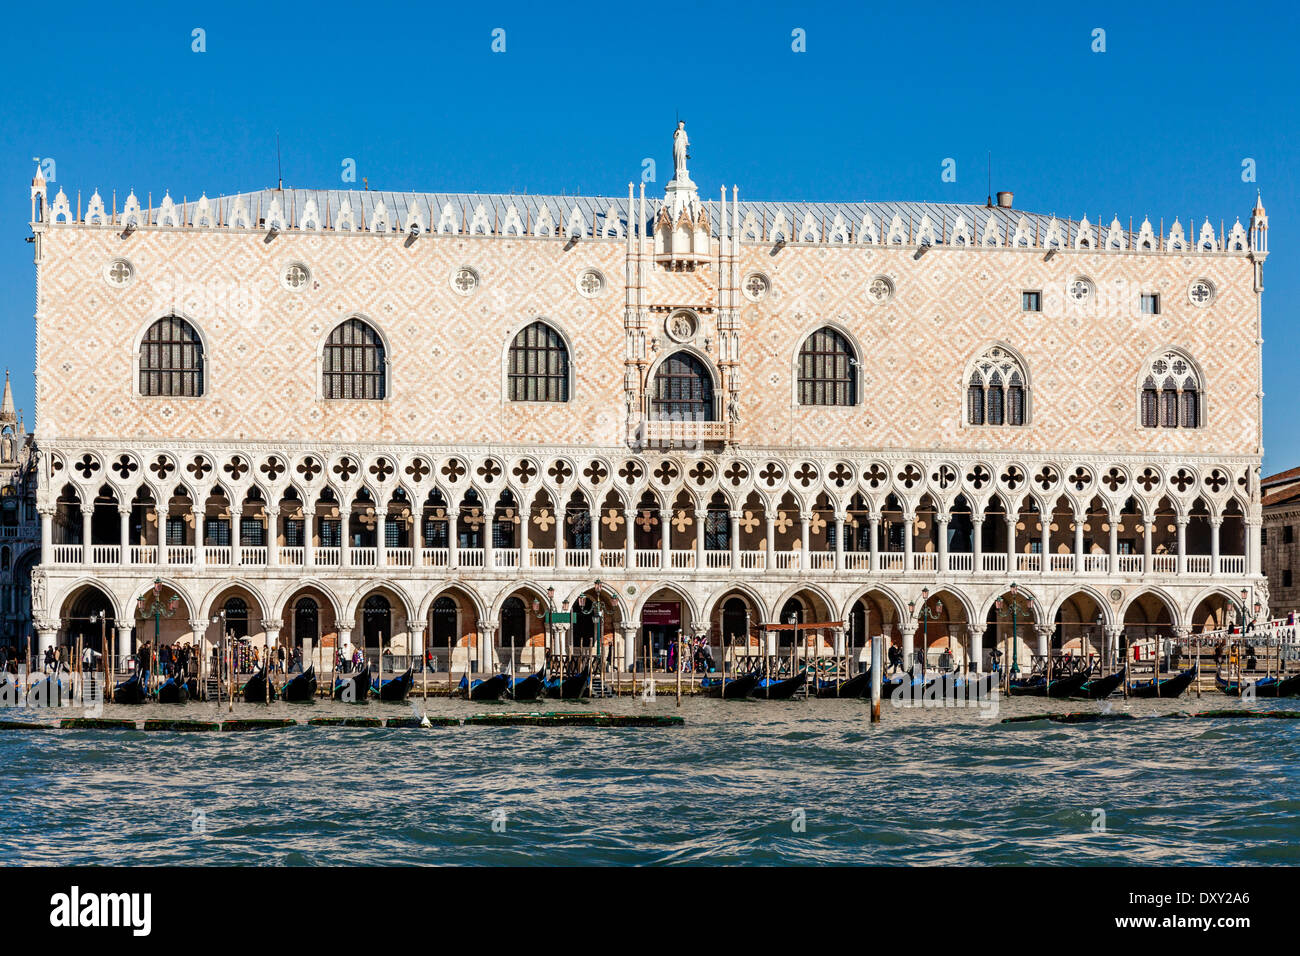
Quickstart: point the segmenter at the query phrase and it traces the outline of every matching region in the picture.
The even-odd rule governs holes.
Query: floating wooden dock
[[[673,715],[618,715],[605,712],[545,712],[541,713],[484,713],[467,716],[463,722],[467,725],[510,726],[591,726],[614,727],[652,727],[681,726],[685,722],[682,717]]]

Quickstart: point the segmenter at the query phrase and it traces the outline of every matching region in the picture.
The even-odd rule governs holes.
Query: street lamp
[[[603,622],[611,609],[604,599],[602,580],[596,578],[591,592],[585,592],[577,599],[577,610],[593,619],[595,651],[599,658],[603,678],[606,664],[603,648]],[[614,644],[611,637],[611,654]]]
[[[149,656],[150,670],[150,678],[158,659],[161,619],[171,618],[175,613],[179,601],[178,596],[173,592],[172,596],[164,602],[162,595],[163,586],[160,578],[156,578],[151,589],[137,598],[136,611],[137,617],[142,620],[153,617],[155,626],[153,647]]]
[[[923,627],[923,645],[920,656],[922,681],[924,680],[928,654],[928,620],[941,616],[944,612],[943,602],[937,598],[931,607],[928,588],[923,588],[920,595],[921,603],[920,615]],[[915,614],[916,603],[910,600],[908,606],[909,614]]]
[[[995,607],[1000,617],[1009,617],[1011,621],[1013,642],[1011,663],[1007,670],[1007,682],[1009,686],[1012,675],[1020,672],[1018,664],[1018,617],[1021,611],[1028,611],[1021,599],[1017,584],[1013,582],[1008,591],[1009,598],[999,597],[995,602]]]
[[[555,618],[558,613],[554,602],[555,588],[551,585],[546,592],[546,610],[542,610],[540,602],[535,598],[532,603],[532,611],[534,616],[545,623],[548,643],[547,657],[550,657],[555,646],[554,633]],[[556,654],[560,659],[560,679],[564,678],[564,663],[562,654]],[[562,611],[567,614],[569,603],[566,598],[562,603]]]

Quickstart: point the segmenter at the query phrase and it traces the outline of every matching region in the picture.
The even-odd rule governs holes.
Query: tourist
[[[889,673],[896,673],[901,672],[903,668],[902,661],[902,654],[901,650],[898,646],[891,643],[888,651]]]
[[[278,645],[276,653],[277,665],[278,671],[283,674],[285,671],[285,665],[286,655],[284,647]]]

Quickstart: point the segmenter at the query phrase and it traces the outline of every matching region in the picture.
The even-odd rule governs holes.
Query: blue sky
[[[0,106],[0,283],[0,361],[12,368],[16,401],[32,409],[34,274],[26,237],[32,156],[54,158],[58,184],[73,198],[93,191],[198,197],[275,185],[278,130],[286,185],[341,188],[341,163],[350,157],[373,189],[624,193],[648,155],[671,170],[670,135],[677,113],[689,121],[693,177],[710,196],[726,181],[750,199],[984,201],[987,152],[993,152],[994,189],[1012,189],[1023,209],[1093,218],[1246,220],[1258,185],[1271,217],[1265,301],[1266,473],[1300,464],[1300,275],[1295,258],[1299,163],[1295,55],[1300,46],[1300,16],[1288,4],[996,4],[774,4],[756,0],[745,5],[471,4],[443,10],[437,4],[146,4],[18,6],[6,14]],[[940,182],[941,163],[956,159],[957,182]],[[1255,161],[1257,183],[1241,181],[1245,158]],[[505,29],[505,53],[490,50],[495,28]],[[806,52],[792,52],[794,29],[806,31]],[[192,52],[195,28],[205,30],[206,53]],[[1105,30],[1105,53],[1091,51],[1097,28]]]

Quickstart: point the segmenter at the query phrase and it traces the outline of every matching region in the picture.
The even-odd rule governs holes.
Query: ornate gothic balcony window
[[[967,371],[967,424],[977,426],[1022,426],[1028,423],[1028,376],[1022,360],[1004,347],[994,345],[980,355]]]
[[[1201,428],[1203,414],[1202,384],[1200,376],[1186,356],[1175,350],[1169,350],[1149,362],[1142,378],[1140,405],[1141,426],[1145,428]]]
[[[701,361],[689,352],[677,352],[667,357],[656,370],[653,380],[650,402],[651,418],[658,421],[715,421],[716,417],[712,377]]]

